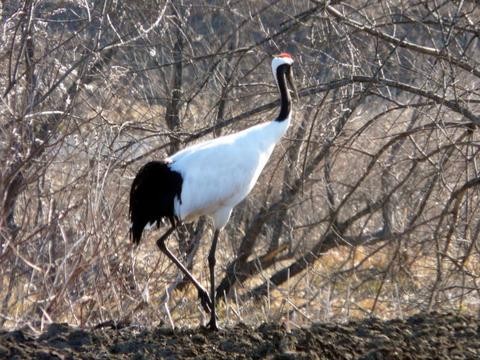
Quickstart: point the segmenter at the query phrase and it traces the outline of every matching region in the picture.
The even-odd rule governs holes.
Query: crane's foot
[[[211,313],[213,308],[212,303],[208,294],[205,290],[202,290],[198,289],[198,296],[201,302],[201,305],[205,312],[206,311],[207,313]]]
[[[206,327],[209,331],[218,331],[222,329],[217,325],[216,319],[214,316],[209,322]]]

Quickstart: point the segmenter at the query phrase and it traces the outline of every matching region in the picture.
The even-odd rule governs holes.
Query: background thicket
[[[298,325],[312,321],[366,316],[397,317],[424,310],[477,312],[479,303],[480,151],[480,11],[475,1],[377,1],[258,0],[244,1],[196,0],[158,1],[72,0],[2,0],[0,10],[0,325],[7,327],[27,325],[37,329],[52,321],[67,321],[84,327],[110,320],[149,324],[165,321],[196,327],[200,312],[195,292],[155,247],[162,229],[151,231],[137,250],[128,239],[128,192],[135,173],[148,160],[161,158],[191,143],[231,133],[276,116],[278,95],[270,70],[271,54],[288,50],[295,58],[294,72],[300,97],[294,104],[294,120],[284,140],[280,143],[251,195],[236,208],[221,240],[217,270],[222,323],[280,321]],[[202,282],[207,283],[206,255],[212,234],[208,218],[185,226],[168,242]]]

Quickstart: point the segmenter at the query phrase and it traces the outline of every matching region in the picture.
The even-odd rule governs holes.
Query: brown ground
[[[287,332],[284,327],[274,324],[264,324],[255,329],[242,325],[215,333],[209,333],[203,329],[191,330],[172,330],[167,328],[141,329],[137,327],[126,327],[118,330],[110,327],[89,330],[74,328],[64,324],[53,324],[40,337],[35,337],[24,331],[0,331],[0,358],[15,359],[184,359],[192,358],[213,359],[358,359],[480,359],[480,320],[473,317],[459,315],[430,313],[432,314],[420,314],[404,320],[381,321],[376,319],[354,321],[344,324],[322,323],[314,324],[310,327]]]

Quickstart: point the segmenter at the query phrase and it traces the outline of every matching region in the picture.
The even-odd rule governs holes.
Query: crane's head
[[[290,66],[292,65],[294,61],[292,55],[286,52],[281,52],[283,53],[273,55],[272,66],[272,70],[275,72],[277,68],[281,65],[286,64]]]
[[[292,55],[286,52],[281,53],[273,56],[272,63],[272,71],[278,85],[279,80],[279,76],[283,76],[281,75],[284,74],[290,85],[290,86],[298,100],[298,95],[296,87],[293,81],[292,69],[291,68],[294,61]]]

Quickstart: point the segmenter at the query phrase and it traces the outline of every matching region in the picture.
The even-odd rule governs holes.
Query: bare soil
[[[374,318],[340,324],[332,323],[314,323],[310,327],[287,331],[284,326],[276,324],[263,324],[255,329],[242,324],[212,334],[204,329],[182,329],[174,330],[162,327],[147,329],[131,326],[120,329],[108,326],[95,329],[81,329],[62,324],[52,324],[41,336],[34,336],[26,330],[0,331],[0,358],[13,359],[187,359],[191,358],[206,359],[392,359],[480,359],[480,320],[474,317],[452,314],[429,313],[417,315],[404,320],[395,320],[383,321]]]

